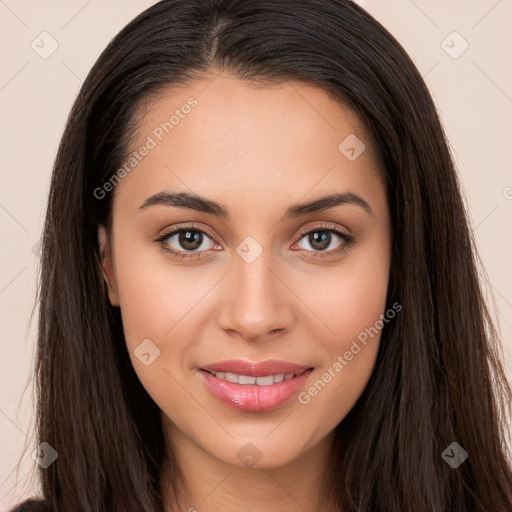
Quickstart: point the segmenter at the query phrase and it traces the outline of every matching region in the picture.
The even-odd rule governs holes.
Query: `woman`
[[[53,511],[298,510],[323,511],[504,511],[512,509],[512,476],[505,430],[512,393],[500,362],[496,335],[479,287],[476,253],[452,160],[436,110],[421,76],[398,42],[360,7],[347,0],[282,1],[172,0],[157,3],[126,26],[106,48],[89,74],[71,111],[55,163],[43,239],[39,337],[37,354],[39,462],[43,496],[16,509]]]

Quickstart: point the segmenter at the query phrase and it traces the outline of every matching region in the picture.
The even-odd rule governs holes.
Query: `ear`
[[[108,235],[104,225],[99,225],[98,230],[98,240],[101,257],[102,269],[108,282],[107,285],[110,303],[114,306],[119,306],[119,299],[113,264],[112,252]]]

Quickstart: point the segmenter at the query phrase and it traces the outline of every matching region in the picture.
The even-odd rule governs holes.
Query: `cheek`
[[[332,301],[326,301],[323,315],[330,330],[322,329],[324,336],[311,337],[316,340],[316,347],[324,356],[308,385],[297,397],[306,417],[313,418],[310,428],[316,433],[315,438],[320,438],[335,427],[351,410],[365,389],[373,371],[379,347],[382,328],[381,316],[384,312],[385,304],[386,288],[376,289],[375,284],[370,281],[364,283],[360,280],[356,283],[338,283],[337,294],[331,297]],[[332,306],[333,301],[337,307]]]
[[[311,313],[310,318],[315,319],[320,335],[317,339],[324,344],[330,354],[344,352],[348,344],[367,328],[373,326],[385,309],[388,286],[390,259],[389,246],[384,237],[348,252],[343,260],[329,268],[322,268],[306,277],[297,275],[292,285],[298,296],[303,297]]]
[[[156,246],[142,246],[139,240],[132,243],[125,243],[126,253],[122,253],[123,245],[119,244],[118,257],[116,257],[116,275],[124,327],[127,332],[127,341],[130,346],[139,342],[140,337],[163,340],[174,336],[174,332],[183,328],[194,314],[194,308],[214,282],[210,272],[199,266],[176,265],[168,260],[163,250]],[[130,252],[127,246],[131,246]]]
[[[162,249],[152,246],[144,246],[138,241],[118,241],[116,260],[116,274],[126,343],[133,366],[143,386],[162,409],[168,407],[181,399],[186,401],[187,396],[182,394],[183,375],[190,367],[191,354],[197,353],[196,346],[202,337],[206,322],[210,322],[212,317],[208,310],[216,283],[222,275],[207,265],[190,266],[173,264]]]
[[[386,301],[389,273],[389,245],[384,244],[356,252],[345,260],[337,269],[331,272],[320,273],[314,277],[314,287],[309,288],[307,304],[315,314],[314,325],[319,329],[310,333],[311,339],[315,339],[317,347],[321,349],[324,357],[314,379],[299,397],[299,401],[309,413],[318,419],[320,424],[334,428],[352,408],[364,390],[373,371],[379,347],[382,329],[387,322],[382,321],[383,315],[386,320]],[[298,293],[306,294],[306,282]]]
[[[203,305],[201,299],[212,285],[212,278],[184,267],[173,267],[162,257],[156,262],[149,253],[158,251],[152,250],[146,252],[146,263],[142,253],[125,259],[119,258],[117,268],[117,274],[122,317],[127,348],[134,369],[141,383],[152,398],[162,410],[182,411],[177,415],[194,421],[194,411],[182,407],[191,398],[183,389],[183,370],[187,365],[187,356],[193,348],[198,337],[193,335],[201,329],[199,322]]]

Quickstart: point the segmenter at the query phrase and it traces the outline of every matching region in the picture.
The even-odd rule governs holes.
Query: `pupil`
[[[191,250],[196,249],[201,246],[201,234],[197,232],[193,231],[184,231],[180,233],[179,242],[183,248]]]
[[[309,239],[311,246],[319,250],[325,249],[329,246],[330,242],[331,234],[328,232],[317,232],[310,234]]]

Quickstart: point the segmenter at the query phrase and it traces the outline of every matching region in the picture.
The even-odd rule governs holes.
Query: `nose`
[[[252,263],[248,263],[241,258],[235,260],[234,268],[230,275],[230,280],[224,284],[226,288],[226,299],[223,303],[219,318],[219,325],[223,330],[248,341],[269,340],[279,333],[283,334],[291,329],[296,317],[294,311],[293,294],[286,285],[284,277],[275,266],[271,268],[269,259],[264,256],[265,252]]]

